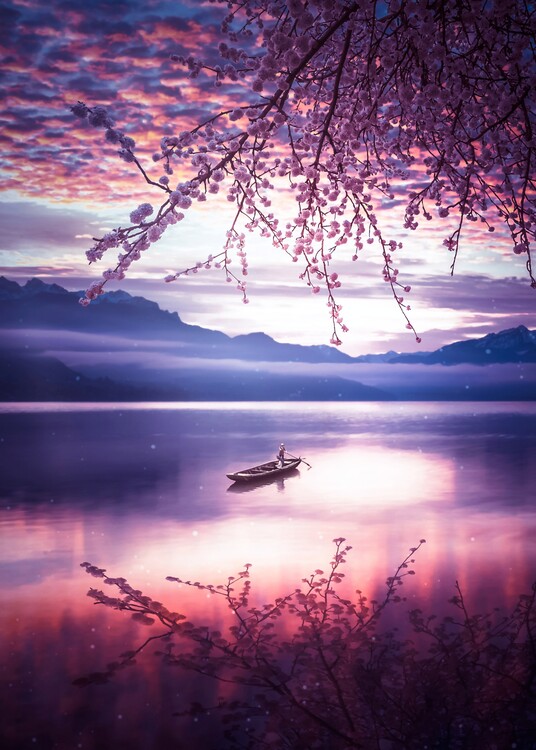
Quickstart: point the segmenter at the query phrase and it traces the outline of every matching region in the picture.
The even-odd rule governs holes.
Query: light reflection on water
[[[122,575],[157,599],[179,598],[182,605],[205,617],[219,617],[216,602],[164,582],[167,574],[218,584],[250,561],[258,598],[263,601],[292,589],[305,574],[330,560],[333,537],[345,536],[354,549],[347,572],[351,585],[373,593],[420,537],[427,539],[406,594],[431,610],[442,608],[458,579],[477,609],[512,601],[530,585],[536,571],[534,495],[536,442],[536,405],[532,404],[366,404],[76,405],[4,405],[0,406],[1,506],[0,588],[4,675],[11,686],[4,698],[14,711],[11,737],[31,743],[33,731],[43,747],[72,747],[74,733],[84,726],[86,747],[96,747],[102,721],[112,721],[113,710],[128,711],[117,685],[91,692],[93,707],[84,717],[84,695],[70,686],[71,679],[112,659],[136,628],[120,614],[96,611],[84,594],[91,583],[78,566],[84,559],[107,568],[112,575]],[[229,484],[226,473],[272,458],[280,440],[311,464],[278,481],[242,490]],[[145,689],[137,683],[142,698],[131,697],[131,711],[141,712],[141,699],[148,703],[147,722],[164,686],[148,662],[144,668]],[[46,740],[64,718],[59,745]],[[115,722],[116,737],[125,742],[128,734]],[[170,717],[169,736],[177,731]]]

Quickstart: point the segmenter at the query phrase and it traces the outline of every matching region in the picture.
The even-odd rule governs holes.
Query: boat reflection
[[[263,487],[270,485],[275,485],[279,493],[285,490],[285,481],[300,475],[300,471],[298,469],[294,469],[289,471],[283,476],[270,477],[256,480],[251,480],[247,482],[234,482],[227,488],[227,492],[234,493],[242,493],[251,492]]]

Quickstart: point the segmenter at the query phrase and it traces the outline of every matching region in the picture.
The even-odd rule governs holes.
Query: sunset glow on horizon
[[[160,191],[145,184],[133,166],[118,159],[115,146],[105,141],[103,133],[74,118],[69,108],[79,100],[106,106],[119,127],[138,141],[137,153],[155,182],[162,171],[150,162],[162,136],[174,134],[242,101],[245,91],[241,82],[215,87],[213,77],[204,74],[192,81],[170,54],[216,54],[222,10],[216,5],[186,1],[156,0],[148,6],[138,1],[116,3],[98,2],[88,7],[78,0],[46,7],[34,0],[10,0],[3,10],[6,33],[2,47],[6,77],[2,140],[3,201],[0,205],[3,232],[0,250],[0,274],[21,283],[35,276],[73,290],[86,288],[110,262],[88,266],[84,254],[94,238],[127,221],[129,213],[141,202],[157,203]],[[222,330],[230,335],[262,330],[278,340],[294,343],[323,344],[329,341],[329,323],[322,294],[313,296],[298,277],[301,270],[288,256],[254,233],[246,238],[249,264],[249,307],[242,307],[240,294],[215,268],[166,286],[163,277],[202,261],[221,250],[233,211],[224,197],[210,195],[206,204],[198,204],[181,224],[170,229],[122,282],[109,285],[156,301],[165,309],[178,311],[185,322]],[[525,276],[524,260],[513,255],[507,235],[500,226],[490,235],[481,224],[467,227],[453,279],[450,275],[451,256],[441,243],[453,224],[438,218],[414,232],[405,229],[394,182],[395,199],[377,207],[390,233],[405,244],[398,260],[402,281],[411,287],[411,318],[427,350],[458,340],[524,324],[534,327],[536,297]],[[381,276],[382,256],[371,246],[353,263],[348,253],[337,258],[335,266],[343,282],[339,295],[349,329],[341,349],[352,355],[389,350],[410,351],[418,348]],[[272,195],[276,213],[293,217],[294,199],[283,186]],[[179,169],[173,179],[187,178]]]

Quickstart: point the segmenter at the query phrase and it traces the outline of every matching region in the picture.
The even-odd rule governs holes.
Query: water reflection
[[[227,488],[227,492],[239,494],[256,491],[263,487],[274,485],[277,489],[278,492],[283,492],[285,488],[285,482],[295,477],[299,476],[300,473],[297,468],[290,471],[287,471],[285,475],[271,478],[259,479],[254,481],[240,482],[234,482]]]
[[[7,747],[108,747],[107,741],[134,748],[180,746],[181,733],[171,715],[181,701],[175,675],[155,668],[152,658],[142,659],[139,676],[119,675],[117,683],[82,695],[71,687],[71,679],[88,670],[98,670],[140,635],[139,627],[119,614],[97,610],[85,596],[89,584],[78,565],[85,559],[107,568],[112,575],[122,575],[160,601],[171,600],[197,617],[219,619],[218,603],[200,593],[170,587],[167,574],[218,584],[251,561],[258,604],[291,590],[306,574],[329,561],[333,538],[344,535],[355,548],[348,564],[349,584],[374,595],[375,587],[385,579],[410,546],[423,537],[429,541],[417,559],[417,574],[407,586],[407,596],[433,610],[444,608],[457,578],[476,610],[514,601],[530,584],[536,569],[534,491],[535,482],[536,412],[534,405],[321,405],[280,407],[164,408],[117,408],[93,412],[83,408],[0,413],[0,529],[1,658],[6,686],[1,697],[9,719]],[[260,486],[229,486],[226,475],[244,455],[251,466],[272,456],[282,438],[293,452],[305,454],[312,466]]]

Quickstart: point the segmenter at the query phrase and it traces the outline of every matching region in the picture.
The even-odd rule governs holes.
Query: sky
[[[162,174],[149,158],[158,150],[161,137],[182,131],[237,100],[242,92],[223,86],[217,89],[209,76],[192,81],[170,55],[211,54],[222,37],[219,26],[222,9],[200,0],[128,0],[86,2],[82,0],[6,0],[0,7],[0,39],[2,63],[0,130],[0,274],[21,283],[35,276],[71,290],[84,289],[113,263],[114,258],[89,266],[84,253],[95,238],[128,221],[129,214],[141,201],[156,204],[159,193],[142,181],[134,166],[118,159],[115,146],[105,143],[102,132],[73,117],[68,107],[78,101],[106,106],[120,129],[136,138],[138,153],[156,180]],[[299,278],[300,269],[264,239],[252,234],[247,238],[249,303],[246,307],[239,292],[215,268],[165,285],[164,276],[195,264],[222,249],[233,208],[223,199],[213,196],[169,231],[132,269],[126,280],[108,285],[155,300],[162,308],[178,312],[184,321],[234,335],[262,330],[279,341],[307,344],[328,344],[332,332],[324,297],[312,295]],[[411,319],[426,351],[466,337],[476,337],[522,324],[536,328],[536,293],[529,286],[522,258],[514,255],[501,227],[492,235],[472,224],[464,236],[454,276],[450,275],[451,256],[441,243],[449,230],[439,219],[410,234],[403,229],[400,205],[396,199],[393,206],[382,208],[384,224],[404,245],[399,258],[400,279],[411,288]],[[391,350],[412,351],[419,349],[381,276],[382,262],[377,251],[369,250],[356,263],[343,258],[334,267],[343,281],[338,298],[349,330],[343,337],[342,350],[353,355]],[[278,195],[273,203],[284,215],[288,196]]]

